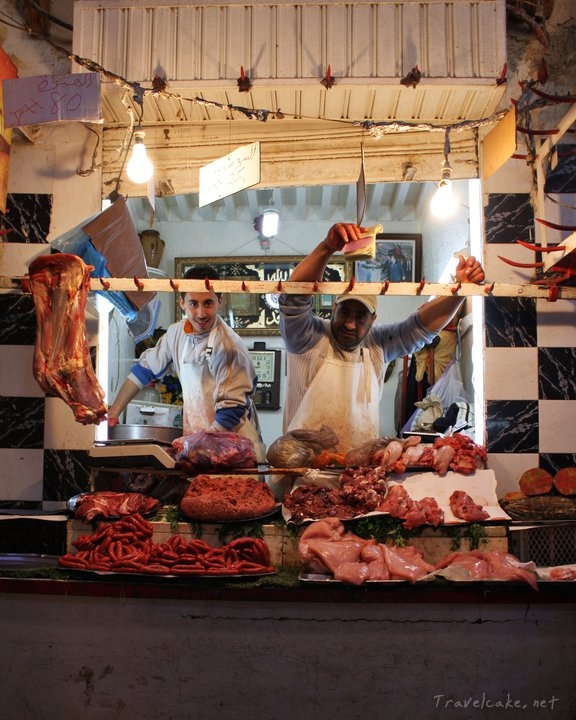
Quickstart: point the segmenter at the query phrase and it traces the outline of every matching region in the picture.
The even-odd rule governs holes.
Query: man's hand
[[[114,427],[118,425],[119,421],[117,417],[115,417],[108,415],[107,420],[108,426],[110,427]]]
[[[356,226],[358,225],[351,223],[337,223],[330,228],[324,242],[325,244],[333,253],[342,250],[346,244],[360,239],[367,228]]]
[[[481,283],[484,281],[485,277],[484,271],[479,261],[472,256],[465,258],[460,254],[455,273],[455,281],[462,283]]]

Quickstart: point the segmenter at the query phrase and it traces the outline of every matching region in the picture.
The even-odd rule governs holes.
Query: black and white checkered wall
[[[488,460],[497,477],[499,495],[516,488],[523,470],[537,466],[552,470],[576,463],[576,301],[545,301],[519,297],[499,298],[485,297],[485,356],[484,381]],[[0,507],[60,510],[68,498],[89,488],[88,450],[93,440],[93,427],[76,424],[69,408],[59,398],[45,397],[31,374],[36,322],[32,297],[7,291],[0,293]],[[484,263],[488,280],[515,284],[530,282],[533,273],[508,266],[498,258],[499,254],[523,262],[531,261],[530,253],[515,242],[533,238],[534,219],[528,194],[491,195],[485,213]],[[0,274],[11,278],[25,275],[33,258],[50,250],[46,240],[50,225],[51,197],[46,195],[11,195],[1,229],[13,228],[3,239]]]
[[[34,379],[32,370],[36,323],[34,303],[31,296],[7,291],[0,293],[0,465],[0,507],[20,508],[30,510],[57,510],[63,508],[67,499],[89,488],[88,450],[93,440],[93,428],[86,428],[75,422],[70,409],[58,398],[46,397]],[[49,233],[52,198],[48,195],[8,195],[7,211],[2,220],[2,230],[10,230],[3,237],[0,274],[9,277],[21,277],[27,273],[30,262],[40,254],[51,251],[46,239]]]
[[[518,489],[518,481],[523,471],[533,467],[542,467],[552,472],[561,467],[576,465],[576,300],[549,301],[522,297],[496,298],[488,296],[485,300],[485,350],[484,391],[486,402],[486,417],[488,461],[497,478],[499,495]],[[485,209],[485,231],[484,262],[487,280],[504,283],[521,284],[535,280],[535,270],[515,268],[503,262],[499,255],[525,264],[535,261],[534,253],[517,243],[517,239],[534,242],[534,216],[528,194],[499,194],[491,196]]]

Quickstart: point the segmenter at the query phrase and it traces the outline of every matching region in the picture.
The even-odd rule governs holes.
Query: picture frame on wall
[[[368,258],[356,261],[355,266],[355,277],[358,282],[419,282],[421,278],[422,248],[422,234],[385,234],[376,234],[376,250],[374,258]]]
[[[188,269],[196,265],[211,265],[222,280],[255,280],[281,282],[287,282],[292,271],[301,260],[302,256],[241,256],[237,257],[213,257],[175,258],[175,278],[182,278]],[[219,313],[223,320],[241,336],[279,335],[279,294],[224,293]],[[334,258],[327,266],[323,280],[333,282],[349,281],[352,274],[352,264],[344,258]],[[331,316],[332,295],[318,294],[315,298],[315,314],[327,319]],[[179,294],[176,294],[176,319],[182,316],[179,304]]]

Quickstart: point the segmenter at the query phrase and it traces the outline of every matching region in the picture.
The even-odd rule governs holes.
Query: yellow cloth
[[[446,330],[442,330],[439,334],[440,340],[432,350],[430,344],[413,354],[416,361],[416,368],[415,379],[419,382],[423,380],[425,374],[427,374],[429,383],[432,384],[439,379],[448,363],[455,357],[457,338],[457,332]],[[430,360],[432,356],[433,362],[433,377],[430,371]]]

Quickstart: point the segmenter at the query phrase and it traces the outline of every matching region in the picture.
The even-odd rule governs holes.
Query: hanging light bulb
[[[279,211],[273,208],[268,208],[263,211],[262,218],[261,234],[265,237],[274,237],[278,234],[279,222]]]
[[[279,224],[279,212],[274,208],[268,208],[263,211],[263,213],[254,219],[254,227],[260,235],[265,238],[270,238],[274,237],[278,234]]]
[[[438,188],[431,201],[430,206],[431,211],[438,219],[444,219],[453,215],[457,208],[457,202],[453,193],[451,175],[452,169],[448,160],[444,160],[442,164],[442,173]]]
[[[142,184],[148,182],[153,175],[154,167],[148,155],[144,141],[145,133],[140,130],[134,131],[134,142],[131,156],[126,167],[126,174],[131,181],[137,184]]]

